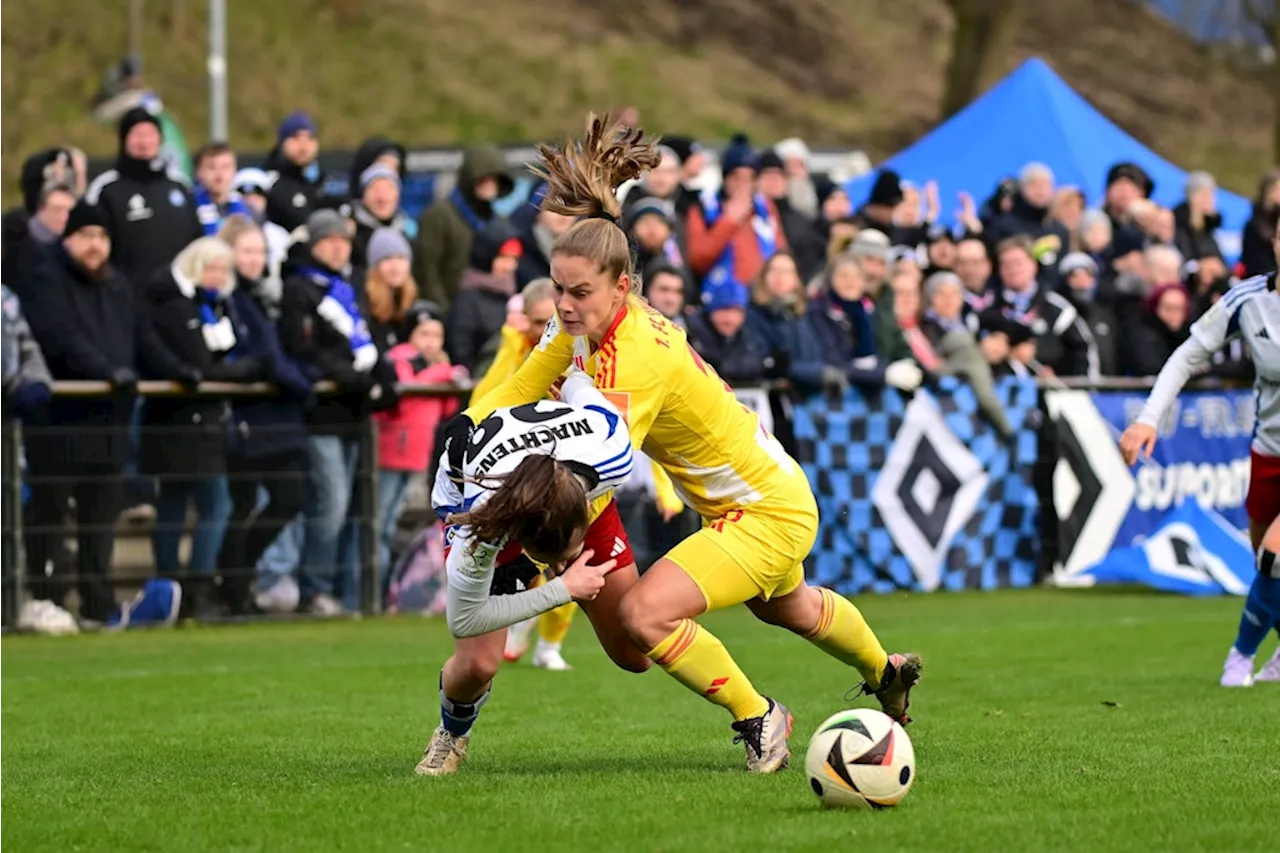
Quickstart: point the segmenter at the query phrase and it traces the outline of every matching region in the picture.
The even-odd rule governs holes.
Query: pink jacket
[[[396,408],[374,414],[379,426],[379,467],[383,469],[414,472],[427,472],[434,451],[435,432],[439,422],[452,416],[459,409],[456,397],[402,397]],[[406,343],[397,345],[388,354],[400,382],[441,383],[450,381],[460,369],[447,364],[426,366],[415,348]]]

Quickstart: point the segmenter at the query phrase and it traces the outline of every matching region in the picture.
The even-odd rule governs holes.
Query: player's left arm
[[[563,579],[557,578],[536,588],[509,595],[491,596],[488,591],[493,578],[495,560],[501,548],[501,543],[474,543],[468,529],[464,527],[458,530],[446,561],[447,577],[446,606],[447,620],[451,633],[457,638],[477,636],[503,628],[548,611],[569,602],[570,595]]]
[[[1217,302],[1191,327],[1188,339],[1176,349],[1160,370],[1137,422],[1154,428],[1185,386],[1192,378],[1208,369],[1213,354],[1224,347],[1227,341],[1239,334],[1239,319],[1243,303],[1225,297]]]

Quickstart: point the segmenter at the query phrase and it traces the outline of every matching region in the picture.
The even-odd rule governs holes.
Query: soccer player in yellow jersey
[[[591,116],[585,141],[540,150],[548,188],[542,208],[582,218],[557,239],[550,257],[557,312],[529,357],[506,383],[476,402],[466,414],[473,424],[496,408],[539,400],[570,364],[586,371],[628,422],[633,442],[669,473],[682,499],[702,516],[705,526],[653,565],[618,601],[618,616],[627,635],[651,660],[692,691],[732,713],[735,742],[744,742],[749,771],[768,774],[786,766],[792,718],[783,705],[759,693],[716,637],[692,620],[704,612],[744,602],[760,620],[793,631],[861,673],[864,692],[876,695],[887,715],[906,723],[910,689],[919,681],[921,663],[915,654],[887,655],[856,607],[841,595],[806,584],[802,562],[815,542],[818,520],[816,503],[802,469],[687,344],[685,335],[634,295],[638,289],[626,236],[617,223],[616,187],[657,163],[656,149],[640,132]]]

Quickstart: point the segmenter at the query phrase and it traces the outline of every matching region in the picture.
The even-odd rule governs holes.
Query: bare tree
[[[1273,161],[1280,164],[1280,55],[1280,14],[1278,0],[1244,0],[1244,13],[1248,21],[1264,33],[1272,49],[1272,55],[1269,69],[1274,105],[1273,149]]]
[[[1012,46],[1024,0],[946,0],[955,20],[950,59],[947,67],[945,92],[942,103],[942,118],[946,119],[966,106],[1003,71],[1003,61]]]

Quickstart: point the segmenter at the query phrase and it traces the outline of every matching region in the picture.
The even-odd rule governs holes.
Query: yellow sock
[[[572,623],[577,606],[573,601],[546,612],[539,619],[539,636],[546,643],[557,644],[561,643],[567,634]]]
[[[758,693],[718,639],[690,619],[683,619],[673,633],[647,653],[651,660],[686,687],[713,703],[727,708],[737,721],[761,716],[768,711],[768,700]]]
[[[856,668],[873,690],[878,687],[887,662],[887,654],[858,609],[847,599],[826,588],[819,588],[822,598],[822,606],[817,626],[805,638],[833,657]]]

